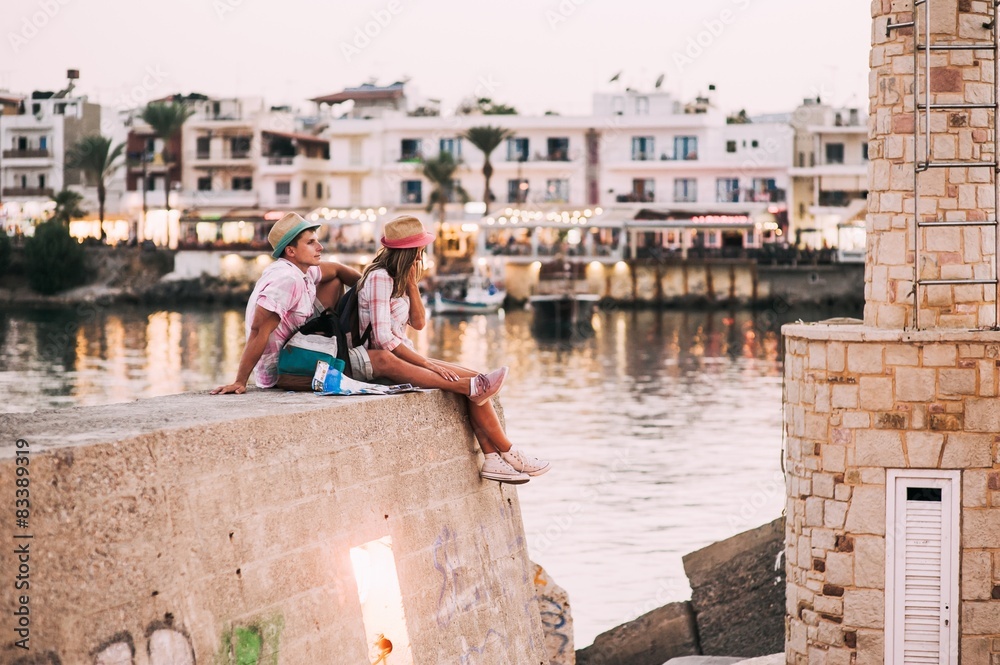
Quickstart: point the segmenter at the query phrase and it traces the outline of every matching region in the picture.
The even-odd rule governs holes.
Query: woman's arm
[[[426,324],[426,313],[424,308],[416,278],[417,272],[417,266],[415,262],[409,274],[406,287],[406,293],[410,301],[408,324],[416,330],[422,330]]]
[[[397,357],[413,365],[427,369],[436,373],[448,380],[452,381],[456,381],[460,379],[460,375],[451,368],[442,363],[424,357],[405,344],[400,344],[391,351]]]

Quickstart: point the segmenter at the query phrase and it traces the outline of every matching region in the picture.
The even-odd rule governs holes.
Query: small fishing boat
[[[600,296],[587,292],[587,284],[583,273],[576,267],[567,262],[556,260],[541,267],[537,292],[528,298],[529,307],[533,312],[532,330],[540,334],[563,336],[592,332],[591,320],[595,309],[600,300]]]
[[[506,297],[506,292],[487,278],[479,275],[471,275],[462,280],[446,282],[434,293],[433,307],[434,313],[492,313],[501,308]]]

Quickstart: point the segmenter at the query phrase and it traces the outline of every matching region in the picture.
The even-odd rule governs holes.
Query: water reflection
[[[593,334],[562,339],[537,338],[531,331],[531,313],[523,311],[459,318],[432,317],[426,329],[412,336],[420,353],[480,369],[510,365],[512,370],[502,397],[510,437],[554,462],[554,471],[518,489],[530,553],[570,594],[573,599],[577,644],[584,647],[600,632],[662,604],[689,597],[680,556],[717,540],[768,521],[780,514],[785,498],[780,473],[781,429],[781,347],[778,333],[780,322],[797,319],[814,320],[855,312],[693,311],[612,311],[597,311],[592,320]],[[6,412],[117,402],[212,387],[232,380],[244,345],[242,309],[6,311],[0,314],[0,399]]]

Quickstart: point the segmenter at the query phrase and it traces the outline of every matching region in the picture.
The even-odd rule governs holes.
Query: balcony
[[[8,149],[3,151],[3,159],[45,158],[51,158],[51,152],[47,149],[43,148],[41,149]]]
[[[18,197],[43,197],[52,198],[54,194],[54,190],[50,188],[35,188],[13,187],[6,187],[2,189],[3,196]]]

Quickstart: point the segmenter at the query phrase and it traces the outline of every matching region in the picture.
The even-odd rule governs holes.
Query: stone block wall
[[[882,665],[885,633],[886,469],[955,469],[961,472],[960,589],[960,663],[990,665],[1000,662],[1000,368],[1000,333],[927,331],[909,333],[859,326],[785,325],[785,406],[787,509],[786,544],[786,653],[788,665]]]
[[[18,478],[29,478],[30,509],[23,526],[1,519],[0,662],[127,665],[373,663],[378,651],[363,614],[350,549],[389,536],[413,659],[422,663],[543,663],[547,658],[516,492],[510,487],[479,480],[477,451],[462,398],[435,392],[387,397],[321,398],[306,394],[255,391],[243,396],[181,395],[103,407],[0,416],[0,496],[12,516]],[[27,651],[16,646],[15,621],[22,606],[29,612]],[[16,440],[27,441],[28,475],[17,475]],[[28,587],[16,591],[13,577],[23,563]],[[30,548],[20,564],[14,544]],[[388,662],[406,661],[398,648]]]
[[[915,211],[914,163],[924,161],[928,152],[932,161],[994,160],[994,111],[986,109],[934,110],[930,119],[931,142],[926,144],[927,129],[920,115],[921,142],[914,147],[914,80],[918,84],[921,103],[925,102],[927,77],[923,51],[920,55],[920,71],[914,76],[914,28],[894,29],[886,36],[886,24],[913,21],[913,0],[874,0],[870,82],[868,236],[865,324],[875,327],[897,329],[912,326],[915,249],[915,218],[925,221],[981,221],[994,218],[995,186],[993,169],[964,167],[931,169],[919,174],[920,210]],[[997,240],[992,226],[920,228],[920,259],[916,268],[921,279],[992,279]],[[995,93],[993,54],[987,50],[934,51],[930,58],[930,103],[992,103]],[[919,328],[983,328],[996,324],[996,288],[980,285],[931,285],[919,288]],[[985,0],[931,0],[930,23],[932,43],[980,43],[992,40],[992,32],[984,26],[996,15]],[[919,40],[924,43],[925,5],[918,9]]]

